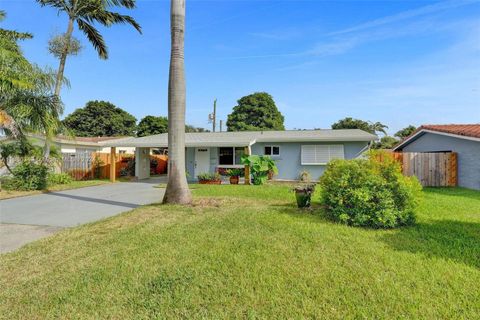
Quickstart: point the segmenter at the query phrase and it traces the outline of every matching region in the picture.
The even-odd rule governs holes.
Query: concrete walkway
[[[119,183],[96,186],[64,191],[54,192],[31,196],[0,200],[0,253],[9,252],[27,243],[51,234],[66,227],[71,227],[98,220],[131,210],[141,205],[162,201],[164,189],[154,187],[159,183],[163,182],[164,178],[153,178],[137,182]]]

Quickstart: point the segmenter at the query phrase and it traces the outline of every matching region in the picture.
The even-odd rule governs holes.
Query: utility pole
[[[219,127],[219,131],[222,132],[222,128],[223,120],[220,120],[219,123],[220,124]]]
[[[215,132],[216,128],[216,107],[217,99],[215,99],[214,102],[213,109],[213,113],[209,114],[208,119],[209,117],[209,122],[212,122],[212,132]]]

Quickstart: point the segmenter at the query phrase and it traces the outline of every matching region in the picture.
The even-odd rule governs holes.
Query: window
[[[280,147],[278,146],[265,146],[264,153],[266,155],[275,156],[279,156],[280,154]]]
[[[233,164],[240,165],[241,163],[241,158],[244,154],[245,149],[242,147],[236,147],[235,150],[235,163]]]
[[[241,158],[244,153],[244,148],[242,147],[220,147],[219,150],[219,165],[241,165]]]
[[[234,157],[233,148],[230,148],[222,147],[220,148],[219,149],[219,164],[222,165],[232,165],[234,162]]]
[[[337,159],[344,159],[344,145],[301,145],[301,165],[323,165],[327,164],[330,160]]]

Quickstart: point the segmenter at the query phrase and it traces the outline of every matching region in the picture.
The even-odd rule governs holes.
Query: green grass
[[[122,215],[99,222],[67,230],[0,257],[0,318],[89,318],[141,319],[146,318],[353,318],[475,319],[480,313],[480,193],[462,189],[425,189],[417,226],[393,230],[377,230],[348,227],[325,220],[319,205],[311,211],[301,211],[294,207],[294,198],[289,186],[198,186],[194,189],[195,203],[189,207],[154,205],[143,207]]]
[[[12,190],[6,190],[4,189],[0,190],[0,200],[6,199],[26,196],[38,194],[55,191],[59,191],[72,189],[76,189],[86,187],[99,185],[109,183],[109,179],[93,179],[95,180],[75,181],[75,180],[69,183],[65,184],[59,184],[50,186],[45,190],[20,191]]]

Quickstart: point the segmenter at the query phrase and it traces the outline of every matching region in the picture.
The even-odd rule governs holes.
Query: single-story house
[[[216,172],[224,168],[243,168],[240,161],[242,154],[270,155],[275,161],[279,172],[275,178],[281,180],[297,180],[301,171],[309,171],[313,179],[318,179],[324,171],[327,163],[333,159],[352,159],[361,156],[369,147],[371,142],[377,139],[377,136],[358,129],[334,130],[319,130],[255,131],[243,132],[216,132],[186,133],[185,139],[186,153],[186,169],[191,180],[196,180],[198,174],[206,172]],[[164,148],[168,146],[168,134],[160,134],[137,138],[127,138],[102,142],[102,146],[115,147],[136,147],[136,175],[138,179],[144,179],[149,177],[149,171],[148,156],[150,148]]]
[[[458,185],[462,187],[480,190],[480,124],[449,124],[447,125],[424,125],[418,128],[415,132],[393,148],[394,151],[413,152],[457,152]]]

